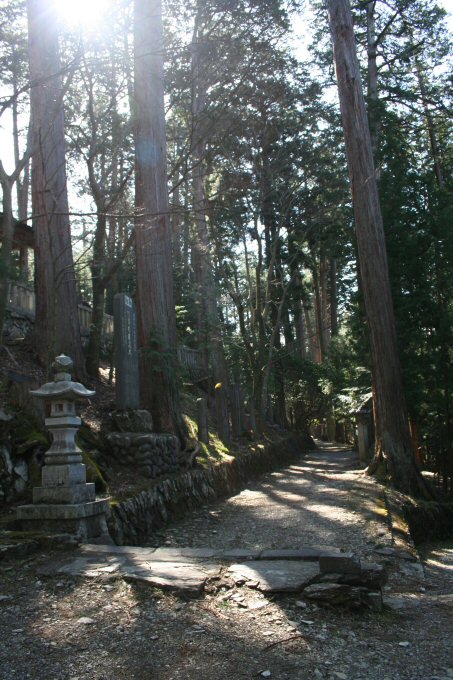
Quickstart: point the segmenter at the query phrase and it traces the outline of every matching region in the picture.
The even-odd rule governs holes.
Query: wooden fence
[[[24,284],[16,282],[10,282],[9,286],[8,301],[7,308],[11,311],[24,316],[33,321],[35,317],[35,293],[33,289]],[[89,335],[92,318],[92,311],[86,304],[79,304],[78,309],[79,321],[82,335],[85,336]],[[104,334],[107,336],[113,336],[113,316],[104,314]]]
[[[33,289],[25,284],[17,282],[10,282],[9,287],[7,308],[11,311],[16,313],[33,321],[35,317],[35,293]],[[177,348],[178,359],[179,363],[187,369],[190,377],[194,380],[198,380],[204,376],[205,370],[202,363],[201,351],[196,350],[182,345]],[[78,310],[80,327],[82,336],[89,336],[90,328],[92,321],[92,310],[85,304],[78,304]],[[103,331],[105,336],[109,337],[113,337],[114,322],[113,316],[105,314]]]
[[[177,348],[177,353],[179,364],[188,370],[189,375],[192,380],[200,380],[206,377],[206,370],[203,365],[201,352],[183,345],[179,345]]]
[[[10,282],[9,285],[7,308],[11,311],[13,311],[23,315],[34,320],[35,314],[35,294],[33,290],[24,284]]]

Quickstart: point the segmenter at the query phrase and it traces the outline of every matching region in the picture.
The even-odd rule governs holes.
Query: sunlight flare
[[[69,2],[66,0],[53,0],[56,14],[61,21],[70,28],[77,28],[91,29],[99,26],[106,16],[111,5],[111,0],[78,0],[75,2]]]

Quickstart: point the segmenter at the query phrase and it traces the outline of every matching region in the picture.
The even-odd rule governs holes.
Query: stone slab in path
[[[178,562],[154,562],[125,569],[122,575],[125,580],[130,581],[139,581],[148,583],[153,586],[178,591],[184,594],[196,596],[202,593],[206,581],[211,578],[219,578],[221,570],[220,565],[204,564],[203,566]]]
[[[266,592],[298,592],[315,577],[319,575],[319,556],[326,553],[328,549],[310,548],[295,550],[277,550],[267,551],[240,549],[217,550],[208,548],[143,548],[137,547],[84,544],[75,552],[49,561],[39,567],[39,574],[46,576],[64,575],[76,577],[124,578],[128,580],[139,580],[158,587],[181,591],[186,594],[201,594],[207,579],[220,577],[228,562],[235,561],[228,569],[228,574],[236,582],[244,582]],[[260,559],[266,556],[272,559]]]
[[[324,557],[340,554],[340,549],[332,546],[306,546],[296,549],[266,549],[228,548],[224,549],[208,548],[161,547],[157,548],[144,548],[132,546],[118,546],[91,544],[83,544],[79,549],[82,554],[102,554],[133,555],[137,558],[144,558],[156,561],[213,560],[227,562],[231,562],[255,560],[293,560],[316,561]]]
[[[340,549],[332,546],[310,546],[297,549],[280,549],[264,550],[259,554],[259,559],[266,560],[298,560],[315,561],[323,557],[329,556],[340,553]]]
[[[260,560],[241,564],[233,564],[228,570],[228,574],[232,576],[234,581],[238,583],[254,584],[257,589],[263,592],[298,592],[315,578],[319,576],[319,566],[317,562],[311,562],[288,560]]]
[[[221,572],[221,565],[205,562],[201,564],[187,561],[151,560],[152,550],[142,549],[129,549],[125,552],[114,551],[110,554],[105,550],[96,553],[88,551],[82,554],[50,561],[40,567],[38,573],[44,576],[54,576],[59,575],[106,578],[122,577],[127,580],[143,581],[155,586],[173,590],[177,590],[189,595],[201,594],[207,579],[219,577]]]

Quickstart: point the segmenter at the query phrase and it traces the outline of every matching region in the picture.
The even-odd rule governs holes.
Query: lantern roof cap
[[[52,366],[54,370],[54,381],[45,384],[36,390],[31,390],[30,393],[35,396],[44,399],[60,399],[64,398],[70,400],[87,399],[94,395],[95,391],[89,390],[80,383],[71,381],[71,372],[73,368],[73,362],[71,358],[63,354],[57,356]]]

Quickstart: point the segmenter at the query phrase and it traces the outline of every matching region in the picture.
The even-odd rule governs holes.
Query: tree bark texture
[[[369,468],[370,472],[382,472],[396,488],[409,493],[429,493],[415,463],[412,450],[407,411],[400,367],[382,218],[374,169],[371,143],[354,37],[352,18],[348,0],[328,0],[327,4],[334,51],[336,73],[352,193],[356,234],[364,299],[370,338],[376,429],[376,443],[375,456]]]
[[[56,354],[63,352],[74,360],[76,375],[82,380],[85,374],[77,307],[76,281],[72,253],[65,160],[65,144],[63,102],[63,90],[56,24],[49,4],[43,0],[28,0],[29,51],[30,65],[33,150],[32,173],[32,193],[33,221],[36,237],[35,261],[36,309],[35,334],[37,351],[43,364],[48,368]]]
[[[181,440],[185,439],[186,430],[182,417],[175,370],[176,366],[176,322],[173,289],[171,253],[172,249],[169,219],[169,208],[166,161],[166,136],[164,106],[163,69],[163,43],[162,12],[160,0],[135,0],[134,33],[134,80],[135,84],[134,107],[135,160],[136,174],[136,213],[137,309],[139,346],[141,357],[141,391],[144,406],[151,411],[157,430],[174,432]]]
[[[315,340],[316,340],[310,313],[310,308],[308,303],[304,302],[303,307],[304,316],[307,333],[310,359],[318,364],[320,362],[319,357],[319,352],[317,348]]]
[[[337,279],[337,264],[335,259],[331,257],[330,262],[330,319],[331,337],[338,335],[338,302],[337,298],[338,294]]]
[[[0,263],[1,267],[0,274],[0,347],[2,344],[5,319],[8,300],[9,280],[9,274],[12,258],[12,251],[14,228],[14,224],[12,208],[12,185],[5,173],[2,164],[0,164],[0,179],[2,191],[2,207],[3,211],[2,220],[2,241],[0,249]]]
[[[198,337],[206,369],[211,372],[214,384],[222,382],[228,390],[228,375],[221,332],[212,265],[213,259],[208,228],[206,198],[204,185],[206,169],[205,157],[206,149],[206,135],[204,131],[206,127],[206,83],[205,70],[209,67],[203,54],[204,38],[198,15],[197,16],[192,43],[192,110],[193,122],[192,145],[192,165],[193,199],[195,218],[195,230],[192,246],[192,261],[194,277],[197,293],[197,325]]]
[[[105,213],[101,212],[97,207],[98,214],[96,231],[92,246],[93,250],[93,257],[91,265],[92,293],[92,316],[90,333],[87,350],[87,359],[86,363],[88,374],[94,377],[98,377],[99,373],[105,300],[105,293],[106,283],[104,279],[105,248],[106,230],[106,218]]]
[[[380,116],[379,111],[378,82],[377,49],[378,42],[376,34],[375,17],[375,8],[376,2],[373,1],[366,4],[367,38],[367,55],[368,59],[367,78],[368,118],[374,164],[378,169],[379,161]],[[375,176],[379,179],[379,169]]]

